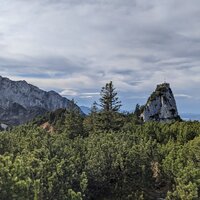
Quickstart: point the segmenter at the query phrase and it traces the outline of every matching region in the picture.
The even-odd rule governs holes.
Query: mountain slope
[[[31,120],[35,117],[39,115],[43,114],[48,111],[53,111],[60,108],[68,108],[70,100],[61,96],[57,93],[53,91],[46,92],[33,85],[29,84],[25,81],[13,81],[9,79],[0,76],[0,122],[10,125],[16,125],[24,123]],[[77,105],[77,109],[79,109],[78,107]]]
[[[91,112],[91,108],[84,106],[80,106],[81,111],[86,115],[89,115]]]

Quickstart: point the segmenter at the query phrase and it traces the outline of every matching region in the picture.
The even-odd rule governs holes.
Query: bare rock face
[[[156,90],[152,93],[143,109],[141,116],[144,122],[151,121],[168,121],[175,120],[180,118],[178,114],[177,108],[174,96],[170,87],[170,84],[166,83],[162,83],[164,84],[157,85],[157,86]]]
[[[54,111],[60,108],[68,108],[70,100],[61,96],[57,93],[53,91],[47,92],[42,90],[37,87],[27,83],[26,81],[11,81],[10,79],[6,78],[0,76],[0,123],[11,125],[18,125],[26,122],[31,120],[37,116],[49,111]],[[77,109],[79,109],[78,107],[77,105]]]

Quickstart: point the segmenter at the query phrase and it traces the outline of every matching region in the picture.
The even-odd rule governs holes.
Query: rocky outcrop
[[[142,118],[144,122],[151,121],[168,121],[175,120],[180,118],[178,114],[177,108],[174,96],[170,87],[170,84],[166,83],[162,83],[164,84],[157,85],[157,86],[156,90],[152,93],[142,111],[141,118]]]
[[[27,83],[26,81],[11,81],[10,79],[6,78],[0,76],[0,123],[11,125],[16,125],[24,123],[31,120],[37,116],[45,113],[49,111],[54,111],[60,108],[68,108],[70,102],[68,99],[61,96],[57,93],[53,91],[47,92],[42,90],[37,87]],[[77,109],[79,109],[78,107],[77,105]]]

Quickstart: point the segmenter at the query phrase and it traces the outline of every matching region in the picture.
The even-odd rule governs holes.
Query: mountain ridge
[[[39,115],[43,115],[46,112],[50,111],[54,111],[60,108],[68,108],[70,100],[62,96],[56,92],[52,90],[47,92],[34,85],[30,84],[25,81],[13,81],[8,78],[0,76],[0,94],[1,92],[0,99],[0,122],[10,125],[18,125],[29,121]],[[77,106],[76,104],[77,109],[81,109]]]

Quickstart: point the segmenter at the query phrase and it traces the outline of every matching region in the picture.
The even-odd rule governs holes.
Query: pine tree
[[[73,99],[72,99],[69,104],[65,119],[65,130],[69,136],[69,138],[73,139],[74,138],[79,135],[84,135],[83,126],[83,117],[80,112],[80,111],[77,107]]]
[[[98,131],[99,123],[99,118],[98,105],[96,101],[95,101],[92,106],[90,110],[91,110],[90,114],[84,119],[84,128],[89,132],[93,131],[94,133],[97,129]]]
[[[108,131],[109,130],[118,130],[121,126],[122,122],[120,113],[118,113],[119,110],[121,106],[121,102],[117,96],[117,92],[116,92],[112,82],[111,80],[109,83],[105,83],[107,84],[103,87],[102,87],[100,95],[101,95],[100,102],[100,107],[102,108],[99,117],[100,115],[100,125],[101,129]]]
[[[117,96],[117,92],[116,92],[112,82],[111,80],[109,83],[105,83],[107,84],[103,87],[102,88],[100,95],[101,95],[100,101],[100,105],[103,111],[108,112],[115,112],[119,111],[119,110],[121,106],[121,102]]]
[[[141,113],[140,109],[140,105],[138,104],[136,104],[135,111],[134,110],[134,115],[138,120],[139,118]]]
[[[91,109],[91,113],[96,113],[94,114],[98,113],[98,105],[96,101],[94,101],[94,103],[92,105]]]

